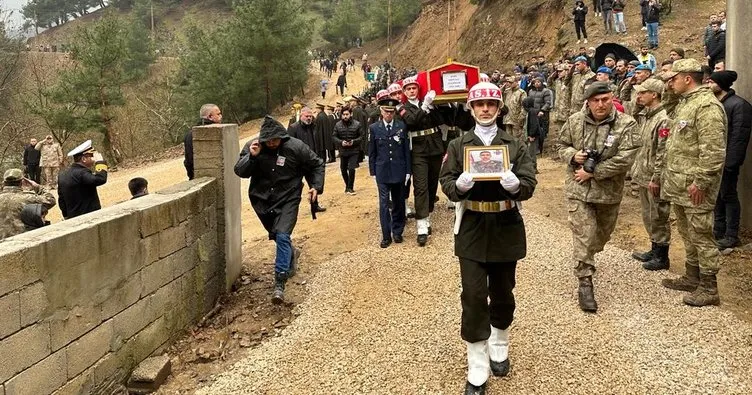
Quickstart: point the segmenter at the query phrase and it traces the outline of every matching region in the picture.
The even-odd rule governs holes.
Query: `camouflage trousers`
[[[674,211],[677,221],[678,230],[683,240],[685,246],[686,260],[686,264],[690,266],[699,266],[700,272],[705,275],[715,275],[719,269],[719,251],[712,231],[713,227],[713,212],[708,210],[700,210],[690,207],[685,207],[680,205],[674,204]]]
[[[574,199],[568,199],[567,205],[568,209],[568,219],[573,235],[573,259],[576,264],[574,271],[575,276],[579,278],[593,275],[595,271],[594,254],[603,251],[605,244],[609,241],[616,224],[620,204],[605,204],[589,203]]]
[[[671,205],[670,201],[665,201],[651,194],[647,187],[639,187],[639,194],[642,210],[642,218],[644,226],[652,242],[662,246],[666,246],[670,244],[671,236],[671,229],[669,220]]]
[[[521,141],[526,141],[526,137],[521,126],[519,126],[512,124],[505,124],[505,130],[510,134],[517,139]]]

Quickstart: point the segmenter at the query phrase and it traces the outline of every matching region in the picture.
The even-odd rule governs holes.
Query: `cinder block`
[[[45,250],[43,244],[31,245],[17,241],[4,241],[0,246],[0,274],[0,296],[5,295],[31,283],[38,281],[40,278],[39,265],[45,260]]]
[[[19,395],[24,394],[47,395],[59,388],[67,382],[66,365],[66,353],[63,350],[51,355],[35,365],[14,377],[5,384],[6,395]]]
[[[130,240],[139,238],[139,222],[138,215],[129,212],[125,212],[117,216],[114,216],[98,224],[98,232],[100,247],[100,251],[120,250],[128,244],[123,240]]]
[[[171,334],[165,322],[164,318],[160,317],[145,328],[134,337],[134,342],[132,350],[132,356],[134,361],[139,362],[151,355],[158,347],[169,339]]]
[[[224,287],[223,281],[224,279],[219,276],[214,276],[204,283],[204,287],[203,298],[202,305],[203,303],[202,316],[208,313],[214,306],[220,294]]]
[[[117,315],[113,318],[114,332],[114,338],[110,348],[113,351],[145,327],[155,319],[154,310],[149,308],[152,301],[152,295],[141,300]]]
[[[0,298],[0,339],[18,331],[21,327],[21,313],[19,293],[18,291]]]
[[[186,246],[185,229],[179,226],[175,226],[164,230],[159,234],[160,253],[159,254],[160,258],[165,257],[185,247]]]
[[[161,259],[142,269],[142,281],[141,296],[142,298],[154,292],[165,284],[172,280],[172,267],[168,266],[168,259]]]
[[[116,353],[108,353],[103,358],[96,362],[94,366],[90,368],[93,372],[93,380],[99,388],[99,383],[116,382],[125,382],[127,376],[131,370],[137,363],[133,358],[131,349],[132,341],[126,344]]]
[[[214,125],[195,126],[192,130],[192,134],[195,146],[196,142],[211,141],[221,141],[223,137],[222,135],[224,130],[224,128],[233,126],[237,129],[237,125],[227,124],[212,124]],[[194,149],[194,153],[198,150]],[[214,143],[218,145],[221,143]]]
[[[146,237],[161,231],[178,223],[177,205],[169,196],[165,197],[159,196],[165,201],[156,206],[145,209],[139,213],[139,225],[140,233],[142,238]]]
[[[194,160],[211,160],[215,162],[222,157],[223,150],[220,144],[206,142],[202,142],[196,145],[198,149],[194,150]]]
[[[100,252],[98,223],[92,222],[83,222],[75,225],[66,233],[62,233],[56,237],[52,238],[47,241],[47,245],[46,266],[51,273],[58,273],[77,264],[97,258]]]
[[[112,317],[138,301],[141,295],[142,285],[142,281],[141,272],[139,271],[117,285],[110,297],[102,303],[102,318],[106,320]]]
[[[79,375],[70,380],[51,395],[73,395],[92,394],[93,379],[94,379],[93,369],[90,368],[86,370]]]
[[[21,321],[21,325],[25,327],[42,319],[49,304],[47,295],[44,284],[41,282],[37,282],[23,289],[20,293]]]
[[[177,278],[193,268],[199,263],[196,243],[184,248],[165,258],[164,259],[171,268],[172,272],[172,276],[171,280]]]
[[[72,379],[91,366],[108,352],[110,348],[110,343],[113,336],[113,320],[108,320],[97,327],[77,340],[68,345],[65,349],[67,362],[67,379]]]
[[[45,358],[51,353],[50,344],[50,328],[48,323],[41,323],[36,325],[26,328],[0,341],[0,382],[4,382],[16,374]]]
[[[159,234],[155,234],[140,240],[140,244],[142,261],[145,266],[152,263],[159,259]]]
[[[168,355],[162,355],[148,358],[141,362],[132,373],[128,383],[128,390],[132,393],[143,393],[143,394],[155,392],[167,379],[171,371],[171,363]]]
[[[50,321],[51,344],[52,350],[55,351],[63,347],[100,324],[101,320],[101,309],[97,306],[76,306],[69,310],[60,310],[47,319]]]

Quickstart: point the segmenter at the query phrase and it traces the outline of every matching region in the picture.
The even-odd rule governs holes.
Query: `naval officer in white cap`
[[[58,203],[64,218],[68,219],[98,210],[101,206],[97,191],[97,187],[107,182],[107,166],[101,154],[93,149],[91,139],[83,143],[69,152],[68,155],[73,157],[74,162],[71,166],[60,173],[58,181]]]

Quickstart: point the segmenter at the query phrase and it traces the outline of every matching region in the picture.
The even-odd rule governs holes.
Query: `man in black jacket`
[[[301,141],[309,147],[322,161],[326,159],[326,149],[324,136],[322,128],[317,128],[314,119],[313,111],[309,107],[304,107],[301,111],[299,121],[291,125],[287,130],[287,135],[295,138]],[[321,206],[316,200],[314,204],[316,212],[323,212],[327,209]],[[322,188],[319,194],[323,194],[323,180],[322,183]]]
[[[284,292],[286,281],[295,274],[298,256],[300,252],[292,247],[291,236],[297,220],[303,185],[301,181],[304,177],[309,187],[308,198],[312,205],[323,190],[325,169],[324,161],[302,141],[288,135],[284,127],[267,114],[262,125],[258,139],[247,142],[241,151],[239,159],[234,168],[235,174],[242,178],[250,178],[249,196],[252,207],[269,235],[269,239],[276,241],[275,278],[275,285],[272,302],[276,304],[284,303]]]
[[[222,119],[222,113],[218,106],[214,104],[204,104],[200,110],[200,119],[196,125],[197,126],[208,125],[210,124],[221,123]],[[185,133],[184,140],[184,166],[186,169],[187,175],[189,180],[193,180],[194,176],[193,145],[192,128]]]
[[[737,76],[736,72],[728,70],[712,73],[709,84],[716,96],[723,104],[728,120],[728,126],[726,156],[719,194],[714,211],[714,226],[713,231],[720,249],[734,248],[740,244],[738,236],[741,209],[737,191],[737,184],[740,170],[745,158],[752,128],[752,104],[737,95],[731,87]]]
[[[720,29],[721,23],[720,21],[714,21],[711,25],[713,33],[708,43],[707,50],[708,55],[707,56],[708,64],[712,70],[717,62],[725,60],[726,42],[726,32]]]
[[[40,163],[41,155],[41,151],[36,150],[35,147],[38,142],[36,138],[32,138],[29,145],[26,145],[24,150],[23,157],[23,164],[25,167],[25,171],[29,179],[30,179],[37,183],[40,183],[41,174]]]
[[[362,138],[360,123],[356,120],[352,119],[352,112],[348,106],[342,109],[341,120],[336,123],[332,136],[333,143],[338,149],[340,153],[340,169],[345,185],[345,193],[349,195],[355,195],[354,187],[355,175],[355,171],[358,166],[358,155]]]
[[[97,191],[97,187],[107,182],[108,168],[101,155],[92,148],[91,140],[88,140],[71,151],[67,155],[73,157],[74,162],[71,166],[60,173],[58,179],[58,204],[65,219],[69,219],[101,209],[101,206]]]

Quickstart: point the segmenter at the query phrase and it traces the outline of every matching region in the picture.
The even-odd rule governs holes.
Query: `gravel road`
[[[506,379],[491,379],[488,393],[551,394],[752,394],[752,327],[719,308],[692,309],[681,304],[681,294],[663,289],[659,283],[664,274],[646,272],[629,258],[629,252],[608,246],[597,258],[599,265],[595,281],[600,310],[597,315],[584,315],[578,308],[569,258],[571,251],[569,230],[544,217],[525,211],[529,246],[528,257],[517,266],[517,312],[511,334],[512,373]],[[462,391],[465,378],[464,345],[459,336],[459,269],[452,252],[451,213],[440,209],[429,246],[419,249],[414,243],[414,226],[408,226],[405,243],[380,250],[375,234],[367,247],[336,257],[319,268],[318,273],[308,284],[309,298],[297,307],[299,316],[281,335],[252,350],[228,371],[210,380],[198,394],[456,394]]]

